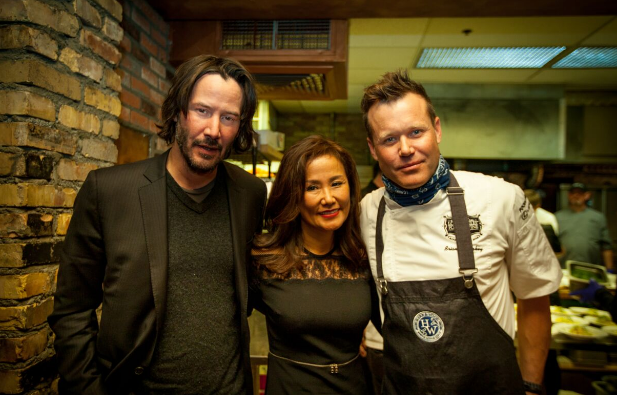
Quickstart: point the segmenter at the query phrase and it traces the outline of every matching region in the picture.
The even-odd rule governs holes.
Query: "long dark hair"
[[[355,163],[349,152],[335,142],[316,135],[301,140],[288,149],[282,159],[266,208],[265,217],[267,233],[256,237],[254,246],[258,253],[254,255],[257,263],[276,273],[286,273],[301,262],[301,253],[303,249],[301,226],[300,206],[303,201],[307,167],[314,159],[327,155],[333,156],[340,161],[344,168],[349,183],[350,197],[350,209],[348,217],[341,227],[335,231],[335,240],[346,260],[346,266],[352,270],[357,270],[365,264],[366,254],[360,231],[359,217],[360,187]]]
[[[172,80],[172,85],[162,106],[162,124],[157,126],[161,129],[157,134],[169,144],[173,143],[175,138],[177,120],[180,113],[187,114],[190,96],[197,81],[206,74],[218,74],[224,79],[232,78],[238,83],[243,93],[243,100],[238,133],[233,143],[234,152],[244,152],[252,148],[254,133],[252,123],[257,101],[253,78],[249,72],[238,62],[234,60],[210,55],[198,55],[179,66]],[[228,150],[228,155],[232,152]]]

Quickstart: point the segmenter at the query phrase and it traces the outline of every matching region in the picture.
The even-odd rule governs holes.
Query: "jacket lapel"
[[[166,304],[168,253],[167,226],[167,210],[165,166],[169,150],[155,159],[143,174],[151,183],[139,188],[139,195],[149,263],[151,276],[152,289],[157,321],[157,333],[160,333]]]
[[[238,295],[238,299],[241,303],[243,312],[245,310],[248,296],[247,291],[248,287],[246,273],[247,268],[246,261],[247,226],[253,226],[253,223],[247,223],[247,219],[251,217],[246,214],[247,206],[242,200],[246,195],[245,189],[236,182],[232,172],[229,168],[227,163],[223,162],[226,168],[226,179],[227,183],[232,240],[234,260],[234,266],[237,273],[236,277],[236,288]]]

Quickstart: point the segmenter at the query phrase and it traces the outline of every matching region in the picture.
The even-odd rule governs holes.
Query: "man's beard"
[[[188,131],[177,122],[176,135],[176,140],[181,153],[190,169],[195,173],[200,174],[205,174],[215,170],[226,154],[221,144],[209,136],[205,136],[204,138],[194,140],[189,147],[188,136]],[[219,150],[220,154],[216,157],[211,155],[203,154],[196,154],[201,158],[207,160],[213,160],[210,162],[202,162],[195,160],[191,154],[191,148],[195,146],[205,146],[209,148]]]

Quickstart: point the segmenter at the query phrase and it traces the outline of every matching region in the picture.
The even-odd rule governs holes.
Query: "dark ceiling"
[[[513,1],[481,0],[336,0],[222,0],[218,1],[206,0],[149,0],[149,4],[155,8],[167,21],[180,20],[219,20],[242,19],[338,19],[363,18],[469,17],[536,16],[570,16],[609,15],[617,13],[617,0],[517,0]]]

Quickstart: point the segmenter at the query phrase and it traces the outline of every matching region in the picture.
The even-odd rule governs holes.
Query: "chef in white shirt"
[[[384,394],[508,394],[541,393],[542,376],[550,341],[549,294],[558,289],[562,271],[521,188],[502,180],[476,173],[450,170],[448,164],[440,154],[441,124],[423,87],[408,77],[406,72],[386,73],[379,82],[365,89],[362,106],[370,151],[382,170],[384,186],[363,198],[361,220],[363,238],[367,246],[372,271],[380,291],[384,344],[384,379],[382,389]],[[517,361],[513,344],[515,333],[514,293],[518,302],[518,340],[520,367]]]

